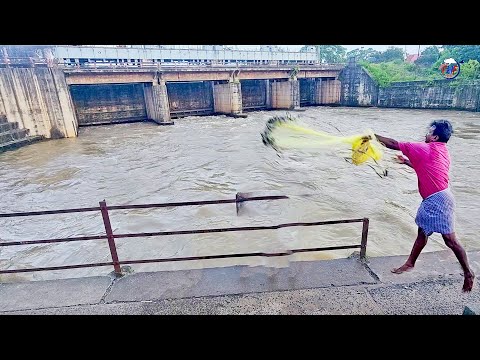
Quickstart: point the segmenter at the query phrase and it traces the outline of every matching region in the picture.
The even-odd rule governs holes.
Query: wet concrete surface
[[[370,258],[365,264],[356,255],[343,259],[303,262],[291,262],[289,267],[281,268],[237,266],[232,267],[130,274],[116,279],[111,276],[0,284],[0,314],[39,314],[60,315],[64,314],[155,315],[188,314],[192,315],[271,314],[294,315],[451,315],[474,314],[480,303],[480,292],[477,281],[471,293],[462,293],[463,278],[455,257],[448,250],[422,254],[413,270],[403,274],[391,274],[390,269],[402,264],[406,256],[397,256]],[[468,253],[472,268],[476,273],[480,273],[480,251]]]

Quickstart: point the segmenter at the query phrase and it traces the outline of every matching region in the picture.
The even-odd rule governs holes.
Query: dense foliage
[[[428,47],[424,49],[417,60],[413,63],[408,63],[403,60],[403,52],[399,47],[395,52],[392,47],[380,54],[372,49],[348,52],[347,56],[356,56],[359,62],[369,73],[379,86],[384,87],[389,86],[392,82],[422,80],[440,80],[444,79],[439,69],[439,67],[445,59],[452,58],[461,63],[461,71],[459,75],[455,80],[451,82],[451,85],[457,85],[461,83],[480,80],[480,46],[476,45],[469,46],[463,45],[446,45],[441,48],[434,46]],[[401,51],[402,58],[397,57]],[[397,54],[395,59],[393,59],[393,54]]]
[[[432,46],[425,48],[413,63],[406,61],[404,49],[392,46],[384,51],[377,51],[371,48],[360,48],[348,52],[342,45],[305,45],[300,51],[308,51],[314,48],[321,63],[345,63],[348,58],[354,57],[369,73],[376,82],[382,87],[387,87],[393,82],[423,80],[431,81],[436,80],[443,80],[444,78],[439,68],[445,59],[452,58],[461,64],[460,75],[450,82],[452,86],[475,80],[480,80],[480,45],[454,45]]]

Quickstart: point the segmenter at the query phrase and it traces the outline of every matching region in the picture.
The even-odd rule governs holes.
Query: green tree
[[[358,61],[371,61],[377,57],[378,57],[379,53],[379,52],[371,48],[366,49],[362,48],[352,50],[346,53],[346,57],[348,58],[353,57]]]
[[[400,48],[395,47],[391,46],[386,50],[382,52],[373,52],[370,57],[369,62],[374,63],[380,63],[394,61],[403,62],[404,58],[404,51]]]
[[[478,79],[476,62],[480,62],[480,45],[443,45],[442,47],[443,49],[438,60],[433,64],[431,68],[431,72],[438,72],[440,66],[445,59],[452,58],[461,63],[461,74],[459,75],[459,79],[470,80],[474,79]]]
[[[461,64],[461,71],[459,77],[460,78],[468,80],[476,80],[480,79],[480,62],[476,60],[469,60],[468,62]]]
[[[467,62],[470,60],[475,60],[480,61],[480,45],[442,45],[446,56],[454,58],[457,61],[462,61]],[[443,52],[441,57],[445,58],[447,57],[443,57]]]
[[[382,53],[382,60],[383,62],[387,62],[397,60],[403,61],[404,59],[404,51],[400,48],[395,47],[391,46],[386,50]]]
[[[317,52],[318,59],[323,63],[342,63],[346,61],[346,48],[340,45],[315,45]]]
[[[430,69],[420,67],[414,64],[409,64],[397,59],[389,62],[375,63],[363,62],[359,63],[365,68],[380,87],[388,87],[393,82],[404,81],[427,80],[442,79],[440,71],[430,71]]]
[[[415,62],[416,65],[418,65],[426,67],[431,67],[440,57],[440,52],[437,46],[431,46],[426,48],[422,51],[422,52],[420,56]]]

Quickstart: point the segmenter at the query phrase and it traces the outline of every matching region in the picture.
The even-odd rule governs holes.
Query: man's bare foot
[[[469,275],[464,275],[464,282],[462,290],[464,292],[470,292],[472,289],[474,281],[475,275],[473,272]]]
[[[411,265],[405,264],[400,267],[395,269],[392,269],[391,272],[396,274],[400,274],[407,271],[411,270],[414,267]]]

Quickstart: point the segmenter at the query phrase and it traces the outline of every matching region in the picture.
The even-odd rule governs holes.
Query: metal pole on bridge
[[[109,217],[107,205],[105,200],[99,202],[102,215],[107,236],[109,246],[114,266],[114,270],[117,275],[121,275],[121,270],[117,253],[115,244],[114,237]]]
[[[362,234],[361,245],[360,254],[360,258],[362,261],[366,259],[366,251],[368,232],[369,224],[369,220],[368,218],[364,218],[363,221]]]

